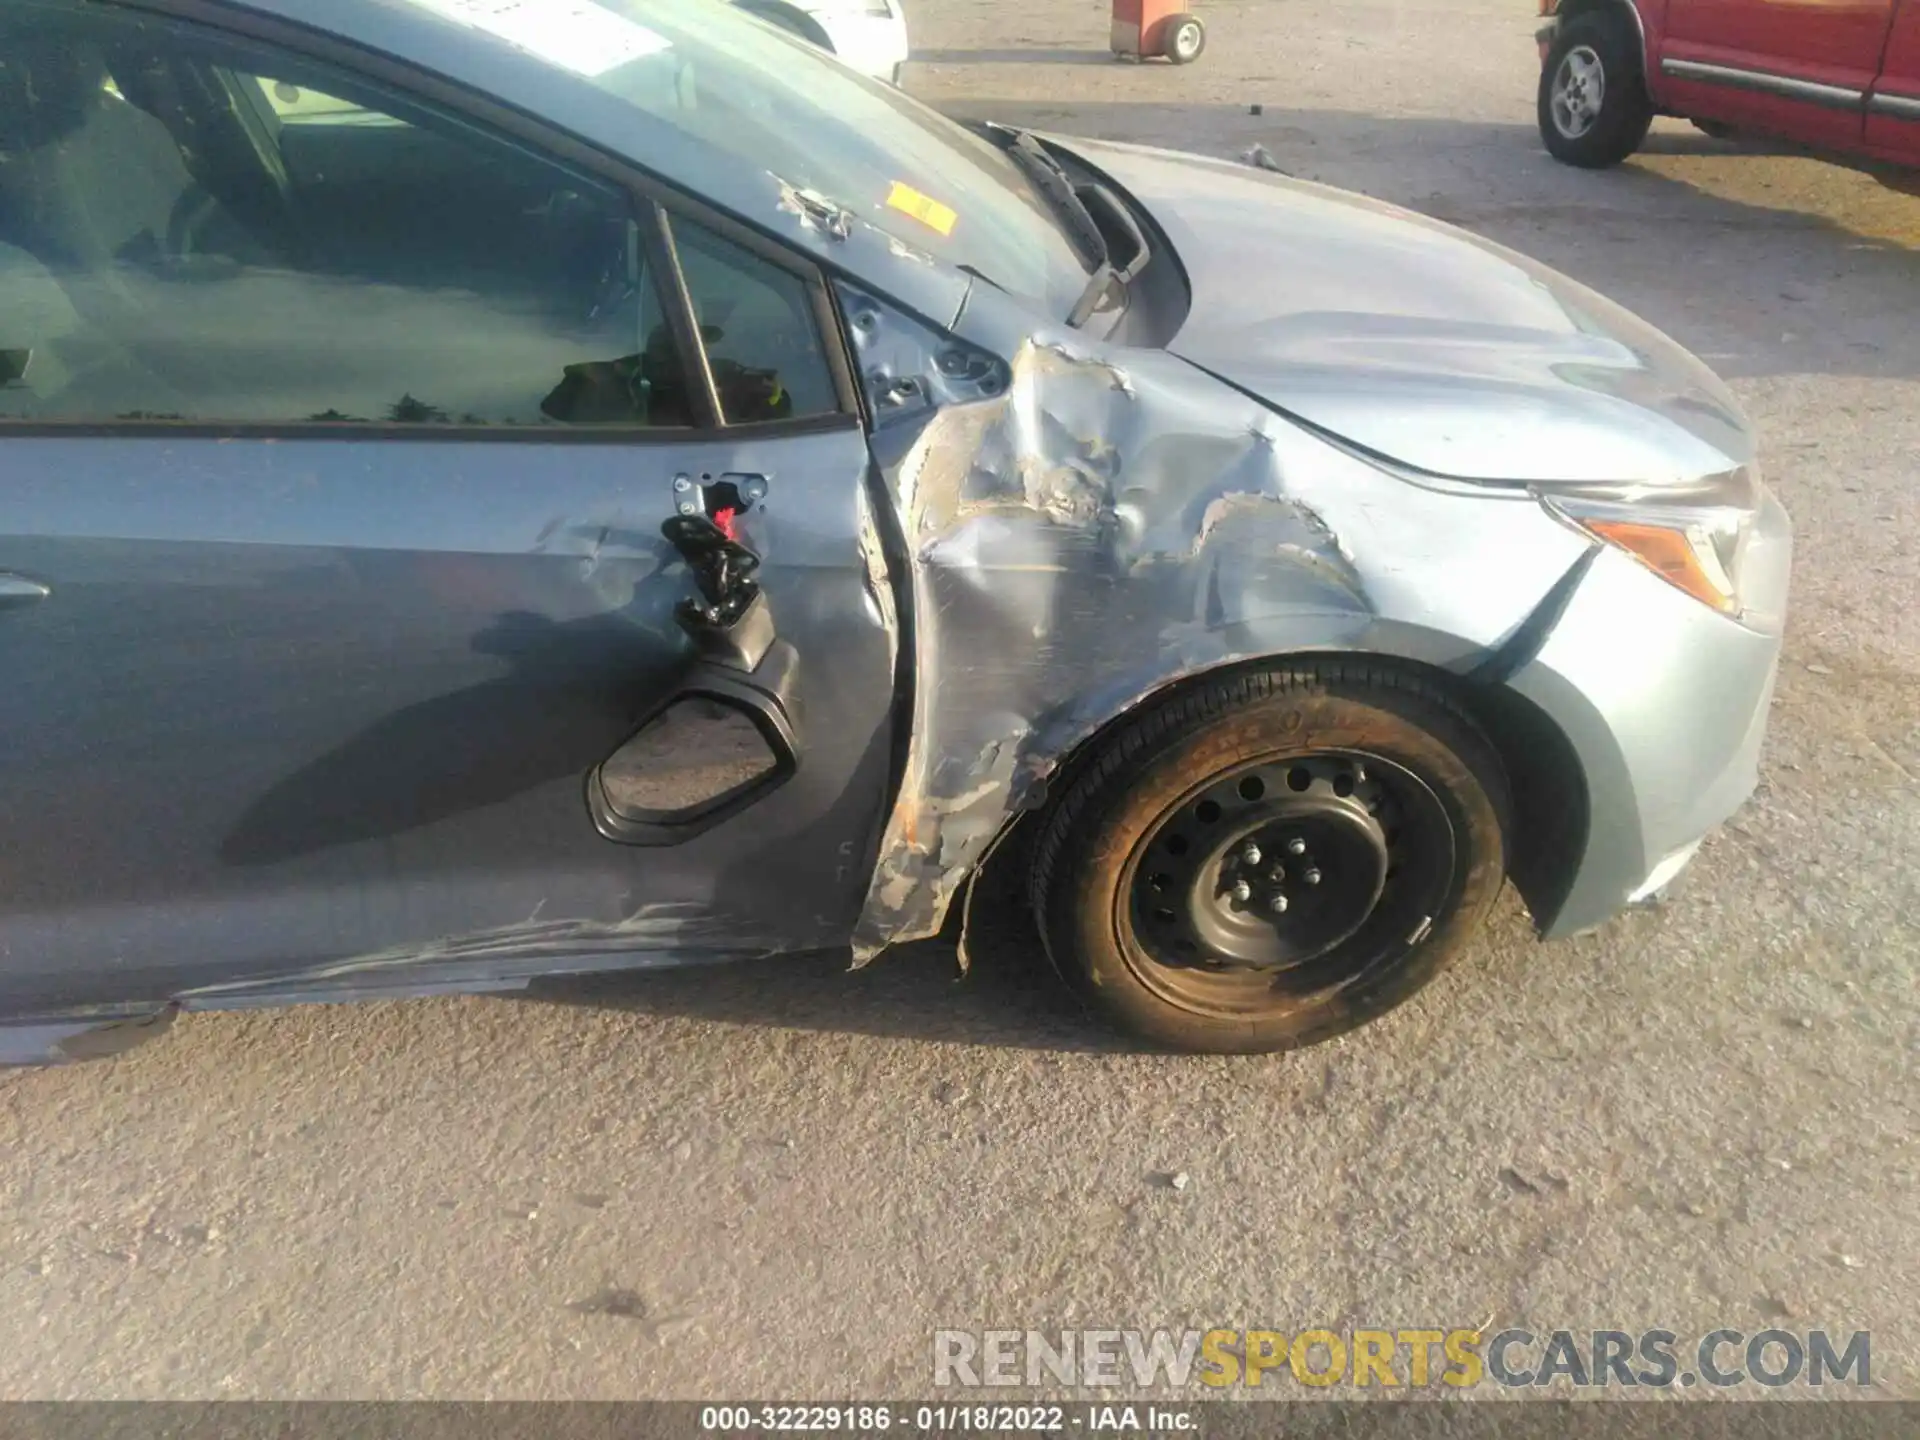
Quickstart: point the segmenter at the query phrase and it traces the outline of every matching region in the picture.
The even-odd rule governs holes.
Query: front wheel
[[[1214,680],[1133,720],[1107,742],[1061,798],[1040,835],[1031,893],[1049,954],[1065,980],[1091,1008],[1135,1034],[1184,1051],[1253,1052],[1298,1048],[1343,1033],[1397,1005],[1433,978],[1485,918],[1504,877],[1505,782],[1496,755],[1481,731],[1437,689],[1400,672],[1357,662],[1316,662]]]
[[[1638,38],[1630,23],[1614,10],[1585,14],[1563,25],[1551,45],[1541,76],[1537,101],[1538,123],[1545,146],[1556,159],[1581,168],[1608,168],[1636,152],[1649,130],[1655,111],[1646,87]]]

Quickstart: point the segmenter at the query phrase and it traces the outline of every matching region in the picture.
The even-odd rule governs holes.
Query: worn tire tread
[[[1295,694],[1331,694],[1360,701],[1398,696],[1439,712],[1451,733],[1434,737],[1453,750],[1478,780],[1494,810],[1502,840],[1512,834],[1510,791],[1496,748],[1474,717],[1447,690],[1407,668],[1367,658],[1331,657],[1272,664],[1207,679],[1146,707],[1103,737],[1047,811],[1033,849],[1027,897],[1050,963],[1076,995],[1081,989],[1060,955],[1052,902],[1063,863],[1089,809],[1110,799],[1114,786],[1138,768],[1145,757],[1246,707]],[[1469,928],[1476,928],[1498,891],[1496,885],[1476,916],[1469,917]]]

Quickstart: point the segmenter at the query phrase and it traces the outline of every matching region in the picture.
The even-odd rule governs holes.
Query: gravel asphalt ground
[[[1261,143],[1286,170],[1411,205],[1546,259],[1663,325],[1728,376],[1764,433],[1768,477],[1797,520],[1796,596],[1761,792],[1666,907],[1542,948],[1509,897],[1485,939],[1424,996],[1355,1036],[1289,1058],[1204,1060],[1133,1054],[1081,1020],[1017,934],[986,945],[963,982],[948,944],[914,946],[854,975],[833,957],[549,987],[531,996],[188,1017],[169,1038],[115,1062],[0,1077],[0,1397],[878,1397],[928,1394],[935,1328],[1120,1326],[1459,1327],[1869,1330],[1879,1391],[1919,1398],[1920,1136],[1920,545],[1920,200],[1872,176],[1766,145],[1723,143],[1663,120],[1632,164],[1598,175],[1552,164],[1533,133],[1532,6],[1483,0],[1243,0],[1205,5],[1211,44],[1193,67],[1123,66],[1105,56],[1106,9],[1088,0],[920,0],[907,88],[953,112],[1226,155]]]

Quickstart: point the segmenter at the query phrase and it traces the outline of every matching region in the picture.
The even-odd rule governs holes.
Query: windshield
[[[773,174],[796,189],[815,192],[912,247],[1065,314],[1087,283],[1088,268],[1043,196],[1000,148],[905,95],[716,0],[415,0],[424,7],[489,31],[572,71],[656,119]]]

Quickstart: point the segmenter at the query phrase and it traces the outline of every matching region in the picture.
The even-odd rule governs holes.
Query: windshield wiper
[[[1063,221],[1070,238],[1091,268],[1088,281],[1070,311],[1066,323],[1075,329],[1083,325],[1117,284],[1124,286],[1143,268],[1151,254],[1144,235],[1124,206],[1102,186],[1076,183],[1061,162],[1028,131],[988,121],[984,128],[1052,205]],[[1085,198],[1090,196],[1135,246],[1134,257],[1124,270],[1114,267],[1106,232]]]
[[[1069,323],[1076,328],[1088,318],[1108,291],[1115,286],[1125,290],[1152,258],[1152,252],[1144,232],[1126,205],[1106,186],[1093,181],[1077,186],[1077,194],[1090,213],[1097,208],[1125,241],[1131,245],[1131,258],[1124,268],[1117,269],[1109,262],[1099,266],[1069,317]]]
[[[1062,219],[1076,248],[1090,267],[1097,267],[1108,262],[1108,245],[1098,224],[1077,193],[1074,183],[1060,162],[1029,132],[989,122],[986,128],[1012,161],[1021,168]]]

